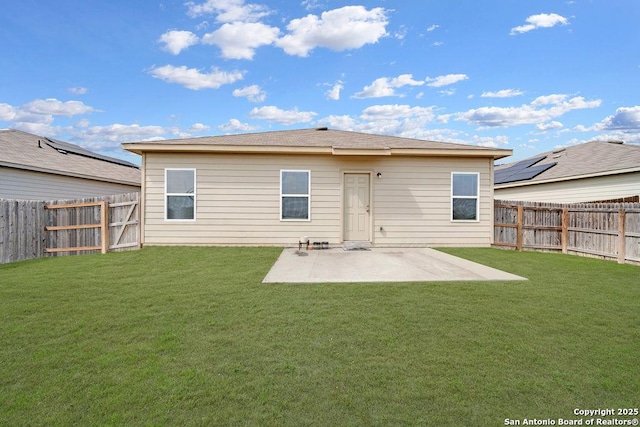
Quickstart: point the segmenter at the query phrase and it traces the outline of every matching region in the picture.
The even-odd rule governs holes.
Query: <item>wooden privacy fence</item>
[[[505,201],[496,200],[494,206],[494,245],[519,250],[532,250],[553,251],[612,259],[616,259],[619,263],[640,263],[640,203],[561,204]]]
[[[98,251],[105,252],[136,249],[140,247],[139,192],[118,195],[72,200],[41,201],[21,200],[0,200],[0,263],[5,263],[47,256],[57,256]]]

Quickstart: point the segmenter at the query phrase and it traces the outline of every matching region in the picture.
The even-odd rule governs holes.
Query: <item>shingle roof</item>
[[[258,149],[262,148],[266,151],[271,148],[312,149],[325,149],[329,152],[334,150],[442,150],[454,155],[458,152],[467,151],[477,152],[478,156],[484,154],[488,157],[494,156],[498,158],[505,157],[511,154],[511,150],[489,148],[469,145],[422,140],[391,136],[318,128],[316,129],[303,129],[204,137],[194,138],[165,140],[146,142],[134,142],[122,144],[125,149],[139,153],[146,151],[161,151],[163,147],[171,146],[177,151],[194,151],[199,147],[208,151],[217,147],[254,147]]]
[[[634,170],[640,170],[640,146],[611,142],[593,141],[543,153],[522,161],[496,166],[496,185],[501,188],[513,185],[521,185],[546,181],[563,180],[580,177],[585,177],[628,172]],[[517,165],[532,161],[537,159],[541,159],[528,167],[543,171],[538,174],[531,173],[532,177],[527,180],[527,167],[522,171],[525,178],[517,181],[505,181],[501,184],[497,177],[504,177],[508,175],[508,169],[518,169]]]
[[[127,162],[88,151],[76,145],[39,136],[16,130],[0,130],[0,166],[83,178],[129,185],[139,186],[141,181],[141,171],[136,165]]]

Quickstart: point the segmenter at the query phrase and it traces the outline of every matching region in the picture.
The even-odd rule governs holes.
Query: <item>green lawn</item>
[[[478,282],[294,285],[264,285],[260,282],[281,251],[276,248],[148,248],[141,251],[43,259],[0,266],[0,426],[32,425],[279,425],[302,426],[374,425],[491,426],[505,425],[505,419],[572,419],[574,408],[637,408],[640,403],[640,267],[570,256],[502,251],[494,249],[446,249],[450,253],[529,278],[528,282]]]

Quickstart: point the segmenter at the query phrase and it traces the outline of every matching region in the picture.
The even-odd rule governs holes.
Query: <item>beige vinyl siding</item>
[[[481,246],[491,244],[492,208],[490,161],[481,159],[439,158],[397,158],[389,165],[380,180],[373,179],[376,186],[374,212],[375,243],[379,246]],[[480,172],[480,205],[478,222],[452,222],[451,217],[451,172]]]
[[[503,200],[513,200],[568,203],[573,203],[614,199],[640,195],[640,172],[590,178],[543,184],[534,184],[525,186],[499,189],[495,189],[495,198]]]
[[[309,236],[312,241],[327,241],[334,245],[341,244],[343,236],[343,173],[348,172],[365,172],[371,174],[372,241],[377,246],[486,246],[491,243],[492,211],[492,159],[363,156],[188,154],[147,153],[145,157],[146,178],[145,231],[145,245],[199,245],[296,245],[300,236]],[[164,168],[197,168],[197,213],[195,222],[168,222],[164,220]],[[311,170],[311,222],[280,222],[280,173],[282,169]],[[451,173],[455,172],[480,172],[480,221],[468,223],[451,222]],[[381,178],[376,178],[376,172],[382,172]]]
[[[39,200],[65,199],[118,194],[140,191],[140,186],[132,186],[85,179],[4,167],[0,167],[0,198],[8,199]]]

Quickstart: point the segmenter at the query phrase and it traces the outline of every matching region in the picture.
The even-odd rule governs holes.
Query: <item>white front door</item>
[[[369,174],[361,173],[349,173],[344,175],[345,188],[344,190],[345,198],[344,202],[345,212],[345,224],[344,241],[370,241],[370,178]]]

